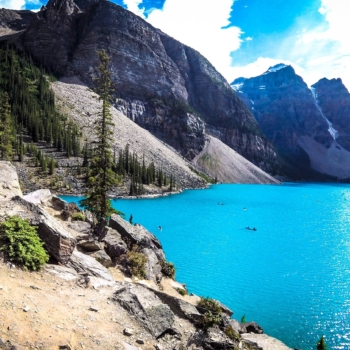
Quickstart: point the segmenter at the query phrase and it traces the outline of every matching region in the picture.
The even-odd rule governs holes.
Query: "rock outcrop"
[[[299,178],[314,179],[318,177],[316,172],[333,176],[339,178],[346,178],[350,176],[350,153],[341,147],[337,139],[337,131],[332,127],[331,123],[323,113],[314,94],[308,87],[300,76],[296,75],[294,69],[290,66],[280,64],[273,67],[263,74],[259,76],[247,79],[239,78],[232,83],[232,87],[239,93],[242,99],[251,110],[266,136],[277,149],[289,166],[287,167],[289,175]],[[320,89],[322,83],[317,86]]]
[[[0,201],[0,215],[3,217],[16,215],[23,219],[29,220],[30,224],[34,226],[37,226],[38,234],[45,245],[45,248],[52,257],[56,259],[60,263],[65,264],[68,262],[77,242],[75,240],[71,235],[59,222],[37,205],[33,204],[18,196],[14,196],[9,201]]]
[[[109,1],[51,0],[37,14],[15,42],[19,47],[23,47],[38,61],[46,67],[62,76],[77,76],[87,85],[92,86],[93,80],[97,73],[97,57],[94,51],[105,49],[111,57],[112,80],[117,83],[115,105],[131,119],[177,149],[186,159],[192,159],[203,149],[206,132],[214,135],[248,159],[268,171],[277,164],[275,152],[271,144],[265,140],[253,116],[232,90],[227,82],[204,57],[194,50],[175,40],[132,13]],[[13,28],[12,21],[4,21],[3,28]]]
[[[15,167],[9,162],[5,161],[1,161],[0,164],[0,199],[9,199],[15,196],[22,196],[22,192],[19,185],[18,176]]]

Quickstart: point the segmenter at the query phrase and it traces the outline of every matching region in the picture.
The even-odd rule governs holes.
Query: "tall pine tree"
[[[111,94],[113,90],[111,78],[111,73],[109,70],[109,63],[110,59],[105,50],[97,52],[99,59],[99,77],[95,79],[96,87],[94,90],[99,96],[101,103],[101,111],[95,123],[95,127],[97,132],[97,140],[95,144],[93,155],[91,159],[87,183],[87,189],[86,198],[80,202],[85,208],[93,213],[99,222],[108,217],[113,211],[110,200],[107,196],[107,192],[117,184],[117,180],[113,171],[112,130],[113,125],[110,110]]]
[[[14,139],[13,130],[13,126],[10,109],[9,98],[8,93],[2,93],[0,97],[0,157],[5,160],[12,160],[13,153],[12,144]]]

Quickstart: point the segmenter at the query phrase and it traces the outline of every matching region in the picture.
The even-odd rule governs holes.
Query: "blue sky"
[[[332,78],[341,78],[350,91],[350,42],[348,38],[350,31],[350,0],[215,0],[115,0],[114,2],[128,9],[180,41],[196,49],[209,59],[217,69],[230,82],[235,78],[242,76],[248,77],[262,74],[272,65],[282,62],[293,66],[310,86],[323,77]],[[0,7],[35,9],[40,7],[40,0],[0,0]]]

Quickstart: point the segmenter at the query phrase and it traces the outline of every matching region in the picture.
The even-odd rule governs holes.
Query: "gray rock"
[[[89,238],[91,239],[83,240],[79,241],[77,244],[78,247],[82,248],[86,251],[89,252],[93,252],[98,251],[104,249],[104,244],[93,239],[93,238]]]
[[[173,332],[177,332],[173,328],[175,317],[168,305],[163,304],[161,300],[156,295],[154,292],[144,286],[138,284],[126,283],[128,284],[117,283],[117,287],[112,299],[114,302],[118,303],[132,315],[139,324],[153,336],[156,338],[160,337],[168,331],[173,329]]]
[[[225,350],[230,350],[236,347],[238,348],[238,342],[232,340],[228,337],[218,328],[210,328],[205,332],[203,333],[202,344],[203,348],[207,350],[212,350],[216,349]]]
[[[50,190],[48,189],[41,189],[27,194],[24,196],[23,197],[26,201],[30,202],[30,203],[38,205],[43,204],[51,200],[52,195]]]
[[[162,269],[160,263],[160,261],[154,250],[153,250],[149,248],[144,248],[143,247],[142,252],[147,258],[146,269],[146,278],[154,281],[159,283],[162,278]]]
[[[168,305],[174,314],[175,314],[181,318],[187,318],[192,322],[197,325],[201,324],[203,319],[203,315],[199,312],[195,306],[181,299],[172,296],[166,293],[154,289],[154,292],[159,298],[164,303]]]
[[[56,210],[67,210],[68,208],[68,203],[60,198],[54,195],[51,198],[51,207]]]
[[[127,248],[125,244],[119,245],[118,244],[123,241],[130,242],[130,245],[137,245],[141,250],[147,259],[146,270],[146,279],[152,280],[156,283],[160,282],[162,275],[160,262],[165,260],[165,255],[160,242],[155,236],[140,225],[132,225],[123,219],[118,215],[112,215],[109,225],[113,228],[111,235],[108,233],[105,240],[107,247],[106,251],[112,258],[118,254],[124,253]]]
[[[74,221],[70,222],[66,222],[65,224],[67,228],[71,231],[72,235],[77,241],[86,240],[91,236],[92,230],[90,223],[83,221]]]
[[[222,310],[222,312],[226,314],[231,317],[233,315],[233,311],[230,309],[225,305],[219,301],[218,302]]]
[[[263,334],[264,332],[261,326],[259,325],[255,322],[246,322],[241,325],[242,331],[244,333],[248,333]]]
[[[158,239],[151,233],[144,228],[143,226],[139,225],[132,225],[128,222],[120,217],[119,215],[113,214],[110,219],[109,226],[118,232],[121,236],[123,240],[127,239],[133,244],[137,245],[141,248],[153,248],[162,249],[162,246]]]
[[[19,196],[16,196],[2,205],[0,203],[0,212],[6,213],[8,215],[17,215],[23,219],[29,219],[30,224],[38,227],[37,233],[45,245],[45,248],[51,256],[55,258],[59,263],[63,264],[67,263],[76,245],[76,241],[64,227],[55,219],[38,206],[27,201]]]
[[[125,349],[126,350],[138,350],[140,349],[136,347],[125,342],[123,342]]]
[[[123,254],[127,253],[128,249],[126,244],[121,237],[121,235],[115,230],[109,227],[107,229],[107,234],[103,240],[104,243],[105,241],[106,247],[106,252],[112,259],[118,257]]]
[[[114,282],[113,278],[107,269],[103,266],[97,261],[93,258],[75,250],[74,251],[67,265],[67,266],[72,268],[79,273],[86,273],[88,276],[97,277],[110,282]]]
[[[133,330],[129,328],[125,328],[123,331],[123,334],[127,336],[131,336],[135,333],[134,332]]]
[[[139,344],[144,344],[144,340],[140,339],[138,339],[135,341]]]
[[[50,273],[58,277],[68,281],[77,280],[78,278],[78,273],[73,269],[66,266],[62,266],[58,265],[47,264],[46,266],[45,264],[45,270]]]
[[[22,196],[22,192],[20,188],[17,172],[14,166],[10,162],[6,161],[0,161],[0,199],[9,199],[15,196]]]
[[[104,250],[99,250],[101,251],[97,251],[88,253],[86,254],[92,257],[105,267],[107,268],[112,266],[113,264],[111,259],[108,255]]]

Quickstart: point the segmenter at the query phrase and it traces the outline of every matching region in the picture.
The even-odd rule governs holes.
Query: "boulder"
[[[142,253],[146,256],[147,260],[146,267],[146,277],[148,280],[152,280],[157,283],[161,282],[162,276],[162,268],[160,264],[160,260],[157,255],[152,249],[148,248],[142,248]]]
[[[75,249],[71,256],[67,266],[72,268],[76,271],[81,274],[85,274],[88,276],[100,278],[110,282],[115,282],[112,276],[107,269],[107,268],[102,265],[92,257],[84,254],[76,250]]]
[[[104,244],[93,239],[94,238],[88,238],[90,239],[80,240],[77,244],[77,246],[84,249],[85,251],[89,252],[93,252],[101,250],[105,249],[104,248]]]
[[[162,245],[156,237],[142,226],[137,224],[136,225],[132,225],[128,222],[120,217],[119,215],[113,214],[110,219],[109,226],[117,231],[121,236],[124,241],[127,240],[132,244],[136,244],[141,248],[153,248],[162,249]]]
[[[70,230],[72,235],[77,241],[86,240],[90,238],[91,237],[92,229],[90,223],[83,221],[71,221],[73,222],[69,222],[65,223],[66,227]]]
[[[125,249],[126,245],[119,246],[114,242],[128,242],[130,246],[136,245],[140,248],[142,253],[147,257],[146,272],[146,279],[152,280],[156,283],[159,283],[162,277],[162,269],[160,263],[161,261],[165,260],[165,255],[160,242],[156,237],[142,226],[137,224],[133,225],[123,219],[118,215],[112,215],[109,225],[113,230],[110,235],[108,234],[104,240],[107,244],[107,252],[110,256],[115,255],[113,257],[122,253],[120,249]]]
[[[231,327],[235,332],[240,334],[243,333],[242,327],[240,322],[234,319],[232,319],[228,316],[224,314],[222,314],[223,325],[226,329],[226,327]]]
[[[96,251],[88,253],[87,254],[92,257],[105,267],[107,268],[112,266],[113,264],[111,259],[107,253],[103,250],[98,250],[100,251]]]
[[[233,311],[230,309],[225,305],[219,301],[218,302],[219,304],[223,313],[226,314],[231,317],[233,315]]]
[[[283,343],[277,339],[276,339],[265,334],[260,334],[248,333],[250,334],[244,333],[246,334],[242,334],[242,338],[245,344],[246,343],[252,343],[256,344],[259,348],[259,349],[266,350],[293,350],[287,346]]]
[[[16,169],[10,162],[6,161],[0,161],[0,199],[9,199],[15,196],[22,196],[22,192],[20,188],[18,177]]]
[[[126,243],[122,239],[120,234],[115,230],[109,227],[107,229],[107,233],[103,240],[104,243],[105,241],[106,247],[106,252],[109,256],[111,259],[116,258],[123,254],[126,254],[128,250]]]
[[[51,206],[53,209],[61,211],[62,210],[67,210],[68,208],[68,203],[60,198],[54,195],[51,198]]]
[[[38,227],[37,231],[39,236],[45,245],[45,248],[52,257],[56,259],[59,263],[63,264],[67,263],[75,247],[76,243],[75,239],[70,234],[57,220],[36,205],[27,201],[21,197],[15,196],[1,205],[0,206],[0,214],[2,213],[10,216],[17,215],[23,219],[28,219],[31,225]]]
[[[248,333],[263,334],[264,332],[261,326],[259,325],[255,322],[246,322],[241,324],[242,332],[244,333]]]
[[[194,305],[187,302],[181,299],[172,296],[166,293],[154,289],[154,293],[162,300],[162,302],[168,305],[174,314],[175,314],[181,318],[185,318],[189,319],[193,323],[199,325],[202,323],[204,317],[197,309]]]
[[[30,203],[38,205],[43,204],[51,200],[52,196],[51,191],[48,189],[41,189],[27,194],[24,196],[23,197],[26,201],[30,202]]]
[[[171,309],[160,300],[153,291],[143,285],[121,282],[117,282],[117,287],[112,299],[115,302],[119,304],[128,311],[131,316],[147,331],[155,338],[159,338],[169,332],[175,333],[177,332],[174,328],[175,316]]]
[[[210,350],[214,350],[218,349],[223,350],[229,350],[240,347],[239,346],[239,342],[231,339],[224,333],[218,328],[210,328],[205,332],[203,332],[202,345],[203,349]],[[248,348],[251,349],[256,349],[254,348]]]

